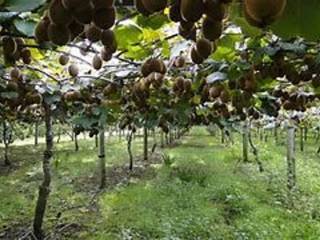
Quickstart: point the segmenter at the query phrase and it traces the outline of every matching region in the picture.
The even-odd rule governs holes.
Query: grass
[[[50,230],[59,222],[67,223],[76,222],[82,227],[66,236],[62,239],[91,239],[95,240],[132,239],[233,239],[241,240],[252,239],[276,240],[281,239],[320,239],[320,159],[315,153],[317,147],[314,140],[310,138],[303,154],[297,149],[297,166],[298,188],[294,196],[294,209],[289,209],[287,203],[285,145],[275,143],[273,138],[269,138],[267,143],[255,137],[254,141],[259,150],[259,155],[266,171],[260,174],[255,163],[244,164],[237,161],[241,158],[241,144],[239,136],[235,134],[236,144],[221,144],[219,136],[210,136],[204,128],[194,128],[189,135],[184,137],[179,145],[173,148],[164,149],[166,164],[154,164],[150,166],[155,173],[152,177],[132,178],[128,184],[117,186],[100,194],[94,208],[79,207],[69,211],[63,210],[77,206],[84,206],[91,200],[96,184],[96,151],[93,141],[80,140],[81,151],[74,153],[72,143],[60,143],[56,148],[57,152],[54,162],[54,175],[53,184],[46,221],[46,225]],[[16,170],[5,176],[0,176],[0,227],[13,225],[19,223],[27,224],[31,222],[35,199],[40,178],[40,165],[37,157],[42,146],[34,150],[28,146],[17,146],[12,149],[13,157],[23,164]],[[107,148],[107,166],[121,166],[127,163],[126,144],[115,139],[110,139]],[[141,155],[142,141],[138,137],[133,146],[135,156]],[[58,213],[62,211],[62,217],[57,220]]]

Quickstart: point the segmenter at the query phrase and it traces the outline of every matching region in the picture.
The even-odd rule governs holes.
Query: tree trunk
[[[307,142],[308,140],[308,127],[304,127],[304,141]]]
[[[247,122],[244,123],[244,124],[242,136],[243,146],[243,160],[244,162],[248,162],[249,160],[248,154],[248,150],[249,140],[248,141],[249,135],[248,137],[249,133],[249,127]]]
[[[250,129],[249,128],[248,140],[252,150],[253,155],[254,154],[256,162],[257,162],[259,169],[260,172],[263,172],[264,170],[262,163],[259,159],[259,154],[258,150],[254,144],[253,145],[252,137]]]
[[[78,135],[76,134],[74,134],[74,139],[75,147],[75,151],[78,152],[79,150],[78,137]]]
[[[95,147],[98,148],[98,135],[96,133],[95,138]]]
[[[106,184],[106,168],[105,149],[105,129],[103,125],[103,124],[100,125],[99,136],[99,161],[100,179],[100,189],[101,189],[105,188]]]
[[[288,195],[290,202],[291,205],[292,203],[292,196],[291,194],[294,189],[296,185],[296,171],[295,152],[295,131],[294,127],[290,127],[288,128],[287,151],[287,181]]]
[[[300,128],[300,151],[303,152],[304,150],[304,130],[301,126]]]
[[[129,170],[131,170],[132,172],[133,168],[133,162],[132,147],[131,149],[132,145],[132,139],[133,133],[131,130],[128,136],[127,147],[129,158]]]
[[[11,164],[9,157],[9,146],[10,142],[9,135],[9,131],[8,133],[9,129],[6,121],[5,119],[3,122],[3,134],[4,150],[4,165],[6,166],[10,166]]]
[[[53,154],[52,150],[53,148],[53,139],[52,124],[51,109],[49,105],[45,104],[44,106],[45,110],[45,116],[46,138],[45,136],[46,142],[46,149],[44,153],[42,165],[43,171],[43,179],[42,183],[39,188],[39,193],[36,205],[33,225],[34,235],[39,239],[43,239],[44,235],[42,228],[43,220],[45,214],[46,208],[47,203],[50,192],[51,174],[51,161]]]
[[[144,129],[144,135],[143,133],[144,137],[143,135],[144,141],[144,160],[147,161],[148,159],[148,130],[145,126]]]
[[[35,123],[35,127],[34,138],[34,145],[37,146],[38,144],[39,130],[39,122],[38,119]]]
[[[160,142],[161,140],[160,147],[163,148],[164,148],[164,134],[161,128],[160,131]]]
[[[224,128],[222,128],[221,131],[221,143],[224,144],[225,142],[225,135]]]

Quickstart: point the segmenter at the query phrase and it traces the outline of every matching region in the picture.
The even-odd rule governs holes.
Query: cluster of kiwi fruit
[[[89,32],[91,33],[95,30],[94,37],[90,40],[98,41],[99,39],[101,30],[105,30],[109,29],[115,24],[116,12],[114,5],[114,0],[51,0],[48,10],[44,15],[38,24],[35,30],[35,34],[36,40],[40,43],[50,41],[57,45],[66,45],[66,44],[85,32],[86,38]],[[94,26],[96,29],[93,30]]]
[[[248,23],[254,27],[263,28],[271,24],[282,16],[287,4],[287,0],[244,0],[243,4],[244,14],[245,17]]]
[[[280,89],[275,89],[272,93],[271,95],[278,99],[282,106],[284,110],[293,110],[300,111],[304,112],[312,101],[314,101],[316,96],[312,94],[306,94],[303,92],[293,92],[291,93],[288,91]]]
[[[31,55],[31,50],[26,47],[25,46],[25,42],[23,38],[17,37],[19,38],[14,38],[10,36],[4,36],[1,38],[1,42],[3,50],[4,59],[7,64],[14,65],[17,61],[21,60],[25,64],[30,64],[32,60]]]
[[[169,12],[169,16],[171,20],[175,22],[179,22],[179,31],[180,35],[186,39],[196,41],[196,45],[192,47],[191,52],[191,58],[194,63],[199,64],[211,54],[216,48],[214,42],[219,39],[222,33],[223,29],[223,20],[226,16],[227,4],[231,2],[231,0],[176,0],[170,5]],[[202,35],[204,37],[197,41],[197,23],[202,19]]]
[[[173,92],[178,96],[186,95],[192,93],[192,81],[191,79],[187,79],[183,77],[179,76],[179,77],[174,78],[173,83]]]
[[[36,91],[32,85],[31,86],[30,81],[26,80],[21,72],[18,68],[14,67],[10,72],[9,76],[10,76],[6,82],[5,87],[4,89],[1,89],[1,92],[12,92],[17,94],[14,98],[6,99],[0,99],[2,101],[7,103],[9,107],[13,110],[18,108],[19,107],[24,108],[30,105],[37,104],[41,104],[42,102],[42,95]]]
[[[81,39],[87,39],[93,43],[101,41],[103,47],[100,53],[95,55],[92,60],[93,69],[100,70],[103,64],[103,61],[107,61],[111,60],[112,56],[117,50],[117,43],[114,33],[111,29],[115,22],[116,16],[116,10],[114,6],[114,0],[52,0],[50,4],[47,12],[45,12],[41,20],[37,25],[35,31],[35,37],[38,43],[51,42],[56,45],[61,46],[65,45],[78,37]],[[68,70],[70,75],[73,77],[77,76],[79,71],[75,65],[70,65]],[[60,57],[59,62],[63,65],[67,64],[68,61],[66,56]],[[88,46],[81,46],[80,52],[84,54],[88,51]]]

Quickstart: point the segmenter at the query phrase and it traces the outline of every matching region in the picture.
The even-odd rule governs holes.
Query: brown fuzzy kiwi
[[[71,41],[78,37],[79,36],[84,32],[84,25],[79,23],[80,22],[74,21],[73,21],[69,24],[68,28],[71,33],[71,39],[70,39]]]
[[[59,59],[59,63],[63,66],[67,65],[69,61],[69,56],[65,54],[61,54],[63,55],[60,55]]]
[[[103,93],[105,97],[110,97],[112,95],[117,93],[117,88],[116,84],[110,83],[103,89]]]
[[[114,7],[109,7],[111,8],[104,8],[98,9],[94,11],[93,20],[94,24],[98,27],[102,29],[108,29],[112,27],[114,25],[116,16],[116,11]]]
[[[105,8],[109,8],[114,6],[114,1],[116,0],[91,0],[91,1],[93,4],[95,9]]]
[[[30,64],[32,59],[31,56],[31,51],[29,49],[25,48],[23,48],[20,53],[22,59],[25,64]]]
[[[158,1],[150,0],[142,0],[142,2],[145,7],[148,11],[152,13],[164,10],[166,7],[168,3],[168,0],[156,0]]]
[[[165,67],[164,62],[154,58],[150,58],[142,65],[141,70],[143,76],[146,77],[151,73],[155,72],[162,73],[164,74],[166,71]]]
[[[101,38],[101,42],[103,45],[109,47],[107,46],[112,46],[114,43],[116,41],[114,32],[111,30],[110,29],[102,31]]]
[[[191,79],[185,79],[184,84],[184,91],[187,92],[187,93],[192,91],[192,83]]]
[[[69,64],[68,71],[70,76],[74,77],[78,76],[79,72],[79,69],[77,65],[75,64],[71,64],[70,66]]]
[[[2,37],[1,42],[2,42],[3,52],[4,54],[9,56],[13,56],[14,54],[17,50],[17,45],[15,41],[12,37],[7,36],[3,36],[5,37]]]
[[[16,68],[13,68],[10,72],[10,79],[14,81],[18,81],[21,75],[21,73],[19,69],[15,67]]]
[[[205,0],[204,3],[205,8],[204,12],[209,19],[217,21],[222,21],[225,16],[226,10],[226,8],[224,4],[219,0]]]
[[[228,91],[224,90],[222,90],[220,94],[220,98],[223,103],[225,103],[229,102],[231,98],[230,99],[230,95]]]
[[[23,38],[19,37],[20,38],[15,38],[15,41],[17,45],[17,49],[20,51],[24,48],[25,42],[25,40]]]
[[[220,96],[222,91],[222,88],[219,86],[212,86],[209,90],[209,94],[210,98],[214,99]]]
[[[199,54],[205,59],[207,59],[210,55],[211,54],[213,49],[212,48],[212,44],[209,40],[203,38],[199,39],[196,43],[196,47]]]
[[[61,2],[64,8],[70,11],[74,11],[76,9],[80,7],[78,6],[82,6],[88,2],[87,0],[61,0]]]
[[[41,103],[43,99],[41,94],[36,92],[34,93],[35,92],[30,92],[26,94],[25,99],[26,104],[30,105],[35,104],[39,104]]]
[[[203,63],[204,59],[199,53],[197,50],[197,49],[194,45],[191,50],[191,54],[190,54],[192,62],[196,64],[200,64]]]
[[[248,13],[246,7],[244,10],[244,16],[247,22],[252,26],[259,28],[264,28],[266,26],[262,21],[255,19],[252,18]]]
[[[197,22],[202,16],[204,12],[204,5],[203,0],[181,0],[181,2],[180,9],[182,18],[186,21]]]
[[[81,24],[90,24],[93,18],[94,10],[93,5],[90,3],[92,2],[87,2],[85,5],[75,9],[72,13],[73,16],[75,20]]]
[[[221,34],[222,34],[223,26],[221,21],[213,21],[208,18],[205,18],[203,22],[202,29],[203,34],[205,38],[211,41],[214,41],[220,38]]]
[[[95,70],[100,70],[102,68],[102,64],[103,64],[102,60],[100,56],[96,54],[93,59],[92,61],[92,65]]]
[[[6,87],[7,91],[17,92],[19,89],[18,83],[15,81],[10,81],[8,82]]]
[[[182,92],[183,90],[184,92],[185,86],[185,79],[182,77],[177,77],[174,81],[174,85],[176,86],[177,90]]]
[[[287,0],[271,0],[273,1],[267,0],[244,0],[244,7],[248,15],[253,19],[258,22],[261,22],[264,26],[268,25],[272,23],[279,18],[280,18],[284,11],[287,3]]]
[[[108,48],[104,47],[101,51],[101,52],[100,54],[102,59],[107,62],[111,60],[113,55],[112,51]]]
[[[169,9],[169,17],[171,21],[176,22],[181,22],[183,20],[181,15],[180,8],[180,3],[176,2],[175,4],[171,5],[171,7]]]
[[[86,38],[90,41],[92,42],[96,42],[100,40],[101,38],[101,34],[102,32],[100,28],[92,24],[90,25],[88,25],[85,31]]]
[[[152,13],[146,9],[142,1],[143,0],[135,0],[134,3],[136,8],[138,12],[145,16],[148,16]]]
[[[181,68],[185,66],[186,61],[184,57],[182,56],[178,56],[174,61],[174,66],[178,68]]]
[[[50,22],[48,18],[44,18],[36,25],[35,32],[35,38],[37,42],[41,44],[41,43],[49,41],[48,32],[48,28],[50,24]]]
[[[63,99],[67,102],[71,102],[80,101],[81,99],[81,93],[77,91],[68,91],[70,92],[66,92],[63,96]]]
[[[70,11],[64,8],[63,4],[62,4],[61,0],[54,0],[52,1],[51,2],[48,11],[48,15],[51,22],[56,24],[59,25],[67,25],[72,21],[72,17]]]
[[[68,28],[63,25],[57,25],[53,23],[51,23],[48,28],[48,36],[50,41],[55,44],[61,46],[65,45],[69,42],[71,35],[71,34]]]

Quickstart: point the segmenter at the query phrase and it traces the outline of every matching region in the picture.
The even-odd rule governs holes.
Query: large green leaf
[[[14,22],[14,24],[18,31],[22,33],[27,36],[33,36],[34,31],[36,24],[36,22],[32,20],[16,19]]]
[[[15,12],[25,12],[33,10],[44,4],[47,1],[45,0],[6,0],[5,3],[5,8],[10,11]]]

